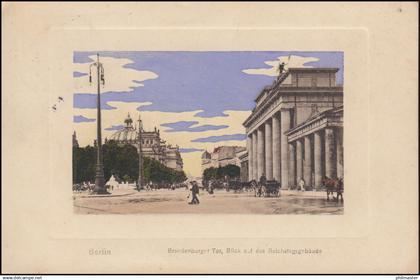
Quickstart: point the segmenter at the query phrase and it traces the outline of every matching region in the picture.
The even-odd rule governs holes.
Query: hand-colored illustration
[[[343,52],[245,51],[206,51],[200,52],[178,51],[94,51],[90,52],[74,52],[73,139],[73,192],[75,214],[203,213],[211,214],[342,214],[344,206],[343,99],[344,56]]]

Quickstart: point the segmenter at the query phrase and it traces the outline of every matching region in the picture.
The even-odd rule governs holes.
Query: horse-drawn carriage
[[[268,180],[263,188],[263,193],[264,197],[272,197],[270,196],[279,197],[280,195],[280,185],[277,181],[273,180]]]
[[[243,190],[248,188],[244,184],[244,183],[237,179],[233,179],[228,181],[222,180],[203,180],[203,187],[210,192],[213,192],[213,190],[222,189],[226,190],[227,192],[234,191],[235,193],[243,191]]]
[[[243,185],[241,181],[237,180],[231,180],[229,181],[228,181],[226,186],[226,190],[228,193],[231,189],[232,190],[236,193],[242,191],[243,187]]]
[[[280,185],[277,181],[273,180],[268,180],[264,183],[259,183],[254,180],[250,182],[250,184],[253,188],[255,197],[279,197],[280,195]]]

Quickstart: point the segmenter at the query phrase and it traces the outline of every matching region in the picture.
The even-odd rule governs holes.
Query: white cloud
[[[136,87],[144,86],[141,82],[152,79],[158,78],[157,74],[151,71],[141,71],[129,68],[125,68],[124,66],[133,62],[132,60],[123,58],[104,57],[100,57],[100,62],[103,64],[105,76],[105,85],[101,87],[101,92],[126,92],[131,91]],[[92,66],[92,84],[89,83],[89,75],[74,78],[74,93],[96,93],[97,85],[97,78],[96,69]],[[89,67],[91,63],[74,63],[74,71],[89,74]],[[95,61],[96,61],[96,56],[95,55],[88,57]]]
[[[140,106],[150,105],[150,102],[141,103],[137,102],[107,102],[111,106],[117,108],[113,110],[102,110],[102,132],[103,138],[109,138],[116,131],[108,131],[103,129],[115,125],[122,124],[129,112],[134,122],[138,119],[139,112],[143,121],[144,129],[149,131],[155,128],[160,129],[161,138],[173,145],[177,145],[182,148],[194,148],[212,151],[215,147],[225,145],[232,145],[245,146],[245,141],[228,141],[213,143],[190,142],[194,139],[218,135],[245,133],[245,129],[242,125],[243,121],[250,115],[251,111],[223,111],[228,117],[216,117],[206,118],[194,116],[202,110],[183,112],[164,112],[150,111],[140,112],[135,110]],[[209,125],[227,125],[230,127],[224,129],[199,132],[164,132],[168,128],[161,126],[161,124],[177,122],[179,121],[196,121],[199,123],[194,126]],[[92,145],[96,135],[96,122],[89,123],[85,122],[81,123],[74,123],[74,127],[77,134],[78,141],[81,146]],[[188,173],[194,176],[201,176],[201,156],[202,152],[192,152],[190,153],[182,153],[182,157],[184,162],[184,170]],[[76,107],[73,111],[74,115],[82,115],[88,118],[96,118],[96,109],[77,109]]]
[[[281,62],[287,63],[286,68],[292,67],[290,68],[296,67],[301,67],[310,68],[313,66],[304,66],[305,63],[318,61],[321,59],[314,57],[305,57],[293,55],[291,55],[289,60],[289,56],[281,56],[276,60],[269,61],[265,61],[264,63],[272,67],[270,68],[245,69],[241,71],[243,72],[252,75],[279,76],[278,67]]]

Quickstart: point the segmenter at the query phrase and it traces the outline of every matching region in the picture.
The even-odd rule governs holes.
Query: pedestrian
[[[299,186],[299,190],[301,191],[305,191],[304,186],[305,188],[305,182],[302,177],[301,179],[300,177]]]
[[[194,180],[192,183],[192,199],[190,203],[191,204],[199,204],[200,202],[197,196],[199,193],[199,189],[198,185]]]
[[[259,181],[260,181],[260,185],[263,186],[267,185],[266,184],[266,178],[264,173],[262,173],[262,174]]]
[[[214,194],[213,187],[214,189],[213,185],[213,181],[210,181],[208,188],[209,195],[210,194]]]

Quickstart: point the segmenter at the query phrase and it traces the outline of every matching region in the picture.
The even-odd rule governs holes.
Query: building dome
[[[138,133],[136,129],[134,128],[132,124],[133,122],[129,114],[128,115],[124,122],[126,124],[124,128],[118,131],[111,135],[110,140],[113,140],[122,143],[134,143],[137,141],[138,137]]]
[[[110,140],[113,140],[119,142],[128,142],[126,143],[136,142],[138,137],[138,133],[137,132],[134,128],[130,129],[125,128],[123,129],[118,131],[111,135]]]
[[[145,131],[143,128],[141,119],[139,115],[137,128],[133,125],[133,121],[128,113],[124,121],[125,126],[111,135],[108,140],[110,141],[114,141],[119,145],[132,145],[139,149],[139,130],[141,130],[141,148],[142,156],[154,159],[160,162],[166,166],[175,170],[182,171],[183,165],[182,159],[179,150],[179,146],[171,146],[161,139],[159,130],[155,127],[154,131]]]

